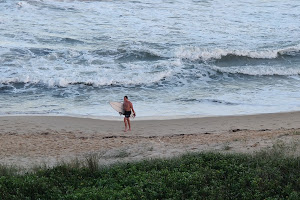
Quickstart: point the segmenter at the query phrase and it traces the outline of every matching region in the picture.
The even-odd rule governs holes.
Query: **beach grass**
[[[51,168],[42,168],[23,174],[13,174],[8,166],[6,170],[0,169],[0,199],[292,199],[300,199],[300,157],[292,157],[285,154],[287,148],[283,145],[277,143],[272,149],[261,151],[253,155],[241,154],[203,153],[189,153],[178,157],[167,159],[157,159],[128,163],[120,163],[109,166],[101,165],[96,154],[88,155],[84,162],[77,161],[69,163],[62,163],[58,166]]]
[[[12,165],[8,165],[0,164],[0,176],[12,176],[18,173],[21,170],[17,167]]]

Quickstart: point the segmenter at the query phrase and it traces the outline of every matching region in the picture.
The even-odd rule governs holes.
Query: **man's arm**
[[[134,110],[132,102],[131,104],[131,108],[135,117],[136,114]]]

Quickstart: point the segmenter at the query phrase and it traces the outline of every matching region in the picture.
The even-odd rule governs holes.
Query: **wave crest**
[[[218,49],[210,50],[197,47],[180,47],[180,48],[176,50],[175,55],[177,58],[191,60],[191,61],[195,61],[199,60],[204,61],[219,60],[225,57],[245,57],[255,59],[275,59],[279,57],[280,56],[296,56],[300,54],[300,45],[296,45],[296,46],[289,47],[281,49],[273,50],[238,50]]]
[[[47,77],[36,77],[28,75],[26,76],[22,76],[11,78],[4,78],[0,79],[0,83],[3,87],[7,88],[9,86],[19,84],[27,84],[45,86],[50,88],[53,87],[67,87],[71,85],[81,85],[97,87],[108,86],[128,86],[147,85],[156,83],[162,80],[171,75],[171,71],[160,71],[162,72],[150,73],[146,74],[148,75],[139,74],[129,77],[122,74],[114,77],[105,76],[101,77],[94,77],[78,78],[78,76],[70,77],[59,77],[55,78]]]
[[[209,67],[211,69],[221,73],[236,74],[246,75],[255,76],[289,76],[300,75],[300,69],[294,68],[290,68],[271,66],[266,66],[262,65],[254,66],[245,66],[223,67],[219,67],[214,65]]]

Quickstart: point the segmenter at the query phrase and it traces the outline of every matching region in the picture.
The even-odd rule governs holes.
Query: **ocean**
[[[216,116],[223,115],[235,115],[300,111],[300,1],[294,0],[127,0],[0,0],[0,115],[58,115],[109,118],[120,117],[109,105],[109,101],[121,101],[126,94],[132,102],[139,118]]]

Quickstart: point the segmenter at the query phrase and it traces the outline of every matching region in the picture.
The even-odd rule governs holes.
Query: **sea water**
[[[41,115],[75,115],[95,117],[109,117],[119,115],[109,106],[108,101],[122,101],[125,94],[132,101],[138,117],[157,117],[232,115],[294,111],[300,110],[300,1],[294,0],[134,0],[0,0],[0,115],[36,114]]]

